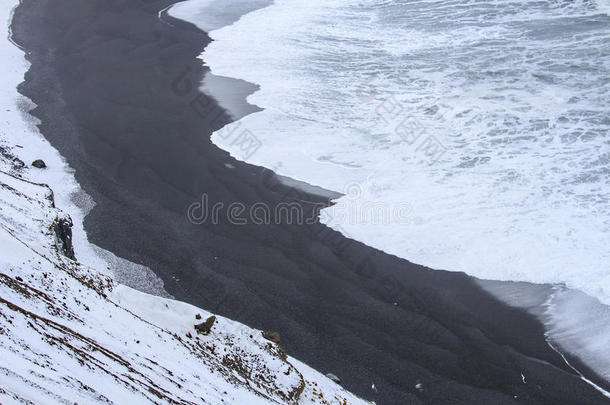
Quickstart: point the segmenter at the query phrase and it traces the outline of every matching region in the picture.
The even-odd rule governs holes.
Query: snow
[[[70,169],[62,158],[37,131],[36,121],[27,113],[34,105],[15,91],[28,67],[21,51],[6,37],[0,41],[0,56],[5,63],[4,74],[0,76],[0,148],[0,356],[0,404],[25,403],[138,403],[267,404],[271,403],[352,404],[367,403],[301,362],[285,355],[280,345],[265,340],[260,331],[219,316],[209,335],[198,334],[193,326],[213,314],[193,306],[163,297],[148,294],[117,283],[111,270],[120,271],[122,266],[136,266],[103,251],[88,242],[82,222],[88,210],[80,208],[93,203],[79,188]],[[73,222],[73,240],[77,262],[62,255],[54,228],[58,221],[69,216]],[[17,0],[10,0],[0,4],[0,17],[8,23]],[[31,161],[41,158],[47,163],[47,169],[30,168]],[[160,291],[157,285],[143,287],[148,290]]]
[[[147,292],[170,297],[163,289],[163,283],[150,269],[124,260],[107,251],[89,243],[83,226],[84,218],[95,204],[91,198],[77,184],[72,170],[61,156],[38,131],[39,120],[27,113],[36,106],[32,101],[18,93],[16,88],[24,79],[24,74],[29,68],[29,64],[24,57],[24,51],[10,40],[10,23],[13,8],[20,2],[16,0],[7,0],[0,3],[0,20],[6,22],[8,29],[8,35],[0,40],[0,57],[3,62],[3,73],[0,77],[0,123],[0,147],[8,145],[12,146],[19,145],[16,150],[27,167],[36,159],[43,159],[48,168],[41,170],[28,170],[28,177],[32,182],[48,184],[54,191],[57,205],[70,215],[74,222],[73,230],[75,249],[79,251],[79,260],[97,270],[112,274],[122,282]]]
[[[3,360],[0,369],[0,403],[26,402],[63,403],[127,402],[230,403],[264,404],[269,403],[365,403],[324,376],[285,354],[280,346],[264,339],[261,332],[219,316],[209,335],[196,334],[194,325],[212,314],[188,304],[147,294],[117,283],[109,276],[63,256],[58,249],[53,224],[67,215],[53,205],[48,186],[35,184],[7,173],[10,163],[3,155],[0,166],[0,238],[3,252],[0,263],[0,356]]]

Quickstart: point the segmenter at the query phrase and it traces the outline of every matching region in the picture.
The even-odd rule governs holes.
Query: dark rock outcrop
[[[0,146],[0,156],[7,160],[11,163],[13,169],[15,170],[19,170],[25,167],[25,163],[23,161],[13,154],[10,151],[7,147]]]
[[[42,169],[47,167],[45,162],[43,160],[39,159],[38,159],[33,162],[32,161],[32,166],[37,168]]]
[[[13,160],[13,167],[15,170],[19,170],[25,167],[25,163],[20,159],[16,157]]]
[[[59,218],[54,222],[53,227],[57,241],[58,247],[62,254],[71,259],[75,261],[75,256],[72,241],[72,231],[71,229],[73,225],[72,221],[70,217],[64,218]]]
[[[198,333],[206,335],[210,333],[211,329],[214,324],[216,320],[216,316],[210,316],[205,322],[198,324],[194,326]]]

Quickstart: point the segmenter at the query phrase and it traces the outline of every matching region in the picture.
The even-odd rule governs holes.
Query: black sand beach
[[[219,223],[191,224],[187,219],[187,208],[206,194],[211,204],[240,202],[249,207],[261,201],[272,207],[284,202],[297,202],[306,213],[319,208],[324,199],[278,184],[272,172],[236,161],[209,142],[210,133],[229,121],[228,114],[196,89],[206,70],[197,57],[210,38],[188,23],[158,17],[158,12],[173,3],[169,0],[23,0],[12,22],[15,40],[26,49],[32,66],[20,91],[39,105],[32,113],[41,120],[41,131],[75,169],[77,180],[97,204],[85,222],[90,241],[125,258],[148,266],[164,281],[167,292],[178,298],[257,328],[278,331],[288,353],[321,371],[338,374],[346,388],[379,404],[498,404],[507,403],[548,404],[605,404],[609,400],[579,378],[546,342],[541,324],[527,313],[507,306],[485,293],[465,274],[429,270],[347,239],[319,224],[232,224],[221,216]],[[588,377],[593,374],[578,364]]]

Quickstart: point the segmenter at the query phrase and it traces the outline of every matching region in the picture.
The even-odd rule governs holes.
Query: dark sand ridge
[[[76,170],[77,180],[98,204],[85,221],[90,241],[125,258],[148,266],[165,281],[166,290],[177,298],[259,328],[280,331],[286,351],[321,371],[339,374],[348,389],[380,404],[503,403],[588,404],[607,403],[607,399],[575,375],[545,342],[542,327],[532,316],[501,303],[476,286],[472,279],[461,273],[432,271],[349,240],[319,224],[234,225],[226,221],[196,225],[187,222],[186,209],[206,192],[211,204],[241,202],[249,206],[261,201],[272,206],[294,200],[305,210],[316,210],[321,199],[278,184],[271,172],[235,161],[208,141],[211,131],[228,121],[228,116],[211,101],[198,93],[197,86],[206,70],[196,58],[209,38],[193,26],[170,18],[168,23],[158,20],[158,12],[171,4],[172,0],[24,0],[14,16],[14,39],[25,48],[32,66],[20,91],[39,105],[32,113],[41,120],[41,131]]]

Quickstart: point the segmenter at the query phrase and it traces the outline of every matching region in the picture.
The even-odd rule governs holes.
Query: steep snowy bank
[[[54,206],[53,194],[50,188],[7,173],[6,169],[21,172],[37,169],[15,169],[15,160],[4,148],[0,176],[0,241],[3,253],[0,262],[0,348],[1,367],[0,402],[70,403],[93,402],[125,403],[129,401],[159,403],[291,403],[303,401],[321,403],[363,403],[320,374],[313,372],[303,365],[295,367],[279,345],[266,340],[259,331],[220,317],[215,322],[209,335],[198,333],[193,326],[212,315],[190,305],[142,293],[114,282],[112,278],[64,256],[58,230],[59,224],[70,222],[69,217]]]
[[[259,331],[218,316],[209,334],[199,333],[194,327],[212,315],[190,305],[136,291],[114,281],[108,264],[87,240],[82,224],[88,202],[60,156],[37,131],[27,111],[33,106],[15,91],[27,67],[22,53],[5,37],[0,42],[0,52],[5,64],[0,81],[0,118],[2,122],[0,133],[0,358],[0,403],[139,403],[248,403],[365,403],[319,373],[287,356],[279,344],[266,340]],[[17,1],[10,1],[0,6],[0,17],[10,24],[10,11]],[[30,162],[43,158],[48,168],[42,169],[31,167]],[[67,258],[65,247],[74,247],[77,261]],[[160,290],[160,284],[153,279],[145,279],[154,285],[147,290]]]

